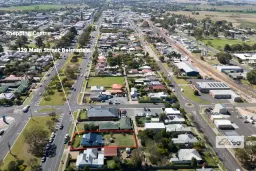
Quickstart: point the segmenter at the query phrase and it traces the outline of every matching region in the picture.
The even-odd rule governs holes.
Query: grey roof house
[[[176,144],[193,144],[199,141],[198,140],[198,139],[191,134],[181,134],[177,136],[179,137],[177,138],[172,138],[173,143]]]
[[[199,162],[202,161],[202,157],[201,156],[196,149],[180,149],[178,152],[177,157],[173,158],[170,159],[171,162],[176,163],[190,163],[193,157],[194,158]]]
[[[115,118],[118,118],[119,116],[118,110],[115,108],[107,108],[100,106],[98,107],[96,107],[88,109],[88,111],[87,115],[90,120],[111,120]]]
[[[87,165],[89,167],[99,168],[103,166],[104,164],[104,151],[98,151],[97,148],[88,148],[87,150],[83,150],[85,151],[77,156],[76,165],[78,168],[82,168]]]

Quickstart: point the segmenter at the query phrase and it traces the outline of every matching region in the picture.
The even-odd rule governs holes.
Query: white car
[[[136,116],[141,116],[141,117],[146,115],[144,114],[146,113],[137,113]]]

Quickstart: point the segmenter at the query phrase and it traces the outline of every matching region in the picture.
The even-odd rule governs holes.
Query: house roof
[[[202,160],[201,156],[200,155],[196,149],[180,149],[178,152],[178,156],[179,160],[183,161],[184,160],[192,160],[192,158],[194,158],[198,161]]]
[[[178,135],[178,138],[172,138],[173,143],[176,144],[181,144],[190,143],[194,143],[198,142],[198,139],[191,134],[182,134]]]
[[[168,132],[176,132],[180,131],[185,132],[190,132],[191,130],[191,128],[186,126],[187,125],[181,124],[167,124],[169,125],[165,125],[167,133]]]
[[[98,149],[96,148],[88,148],[87,150],[83,150],[85,151],[77,156],[76,166],[78,167],[82,167],[86,165],[102,166],[104,163],[104,152],[96,150]]]
[[[8,85],[2,85],[0,88],[0,93],[4,93],[9,87]]]
[[[129,117],[121,117],[120,122],[120,129],[132,129],[132,125],[131,120]]]
[[[145,123],[145,129],[165,129],[164,123],[160,122],[158,123]]]
[[[113,84],[112,87],[112,89],[121,89],[123,86],[120,84]]]
[[[91,117],[118,117],[118,112],[116,108],[107,108],[100,106],[92,108],[91,107],[88,111],[88,114],[86,115],[90,118]]]
[[[162,85],[154,85],[149,87],[152,89],[155,90],[165,90],[166,88]]]
[[[100,123],[99,125],[99,129],[102,130],[107,130],[107,129],[111,130],[116,129],[114,130],[119,129],[119,125],[116,123],[110,122],[106,122],[104,123]]]
[[[94,133],[86,133],[88,134],[84,134],[81,141],[81,145],[85,146],[90,145],[96,145],[94,146],[98,145],[101,145],[103,143],[102,139],[102,135],[101,135]]]
[[[166,114],[175,115],[180,115],[181,114],[180,111],[175,108],[165,108],[165,112]]]
[[[109,147],[104,147],[104,156],[106,157],[110,157],[117,156],[117,148]]]

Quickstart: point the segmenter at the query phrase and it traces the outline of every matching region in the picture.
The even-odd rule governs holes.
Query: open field
[[[33,119],[30,119],[27,125],[24,130],[20,135],[15,143],[12,148],[11,151],[12,154],[9,153],[6,157],[4,161],[4,165],[1,168],[7,169],[8,163],[11,161],[16,161],[17,159],[24,160],[24,164],[27,165],[28,165],[28,161],[32,158],[36,158],[36,157],[29,153],[28,152],[28,146],[29,145],[25,144],[24,135],[24,131],[26,130],[30,130],[34,125],[40,126],[47,130],[48,130],[47,127],[45,127],[47,121],[51,120],[51,117],[47,116],[36,116],[38,117],[33,117]],[[26,171],[30,171],[31,169],[32,168],[28,167],[24,170]],[[37,158],[39,163],[40,159],[41,158]],[[50,131],[49,134],[50,136]]]
[[[233,23],[234,26],[238,26],[243,22],[249,24],[251,24],[255,29],[256,25],[255,14],[251,13],[232,13],[222,12],[204,11],[199,11],[199,15],[192,15],[192,12],[190,11],[170,11],[170,13],[184,15],[189,16],[198,20],[201,20],[207,17],[209,17],[213,20],[215,21],[222,20],[226,20]],[[243,26],[245,26],[244,24]]]
[[[70,8],[71,7],[75,8],[77,6],[75,5],[71,5],[73,6],[67,5],[58,5],[48,4],[50,5],[46,4],[40,4],[42,5],[38,5],[24,6],[15,6],[3,8],[0,8],[0,10],[15,11],[19,10],[23,11],[38,10],[43,10],[54,9],[58,9],[68,7]]]
[[[180,79],[174,76],[173,77],[174,81],[178,84],[188,84],[188,82],[184,79]]]
[[[194,93],[194,90],[188,85],[182,85],[184,86],[179,86],[185,91],[181,93],[183,94],[183,95],[189,99],[195,102],[201,103],[203,104],[207,104],[208,102],[201,99],[200,98],[199,96],[196,96],[192,93]]]
[[[244,41],[240,40],[235,40],[237,39],[233,40],[221,38],[217,38],[219,39],[207,39],[201,40],[204,42],[202,43],[208,44],[206,43],[211,42],[211,46],[215,48],[216,49],[218,49],[220,46],[221,50],[223,50],[224,46],[227,44],[231,45],[236,44],[240,44],[245,43]],[[253,42],[245,42],[249,44]]]
[[[106,146],[135,146],[135,142],[134,138],[132,134],[125,134],[119,133],[121,134],[113,134],[113,137],[112,135],[114,142],[112,143],[105,143]],[[104,135],[105,141],[108,141],[111,137],[111,135],[110,134],[106,134]]]
[[[63,101],[64,96],[62,92],[58,92],[57,90],[54,90],[54,95],[52,95],[50,96],[51,100],[47,101],[43,98],[42,99],[40,102],[40,106],[49,105],[53,105],[54,107],[54,105],[58,106],[59,105],[63,105],[65,101],[64,99]]]
[[[88,84],[88,87],[94,86],[98,86],[111,87],[113,83],[114,84],[124,84],[124,77],[90,77]]]

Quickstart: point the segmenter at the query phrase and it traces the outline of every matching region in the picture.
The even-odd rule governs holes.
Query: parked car
[[[52,131],[51,138],[54,138],[55,137],[55,133],[53,132]]]
[[[3,135],[4,134],[4,130],[1,130],[0,133],[0,135]]]
[[[245,123],[249,123],[249,121],[247,120],[242,121]]]
[[[121,114],[126,114],[128,112],[125,110],[121,110]]]
[[[46,157],[42,157],[42,159],[41,160],[43,164],[46,160]]]
[[[60,127],[60,129],[61,131],[64,127],[62,124]]]

